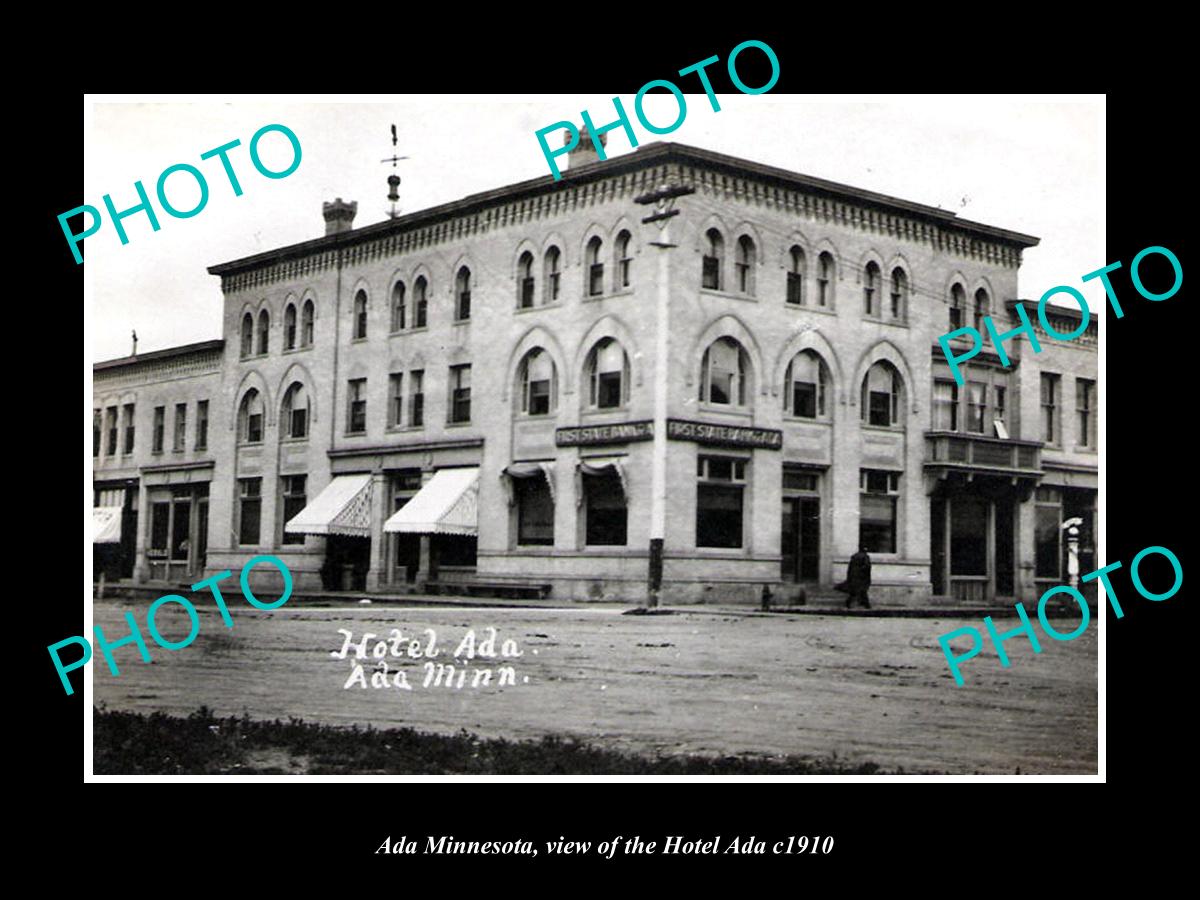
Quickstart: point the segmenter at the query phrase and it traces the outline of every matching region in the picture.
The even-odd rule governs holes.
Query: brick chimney
[[[339,196],[333,203],[327,202],[323,203],[323,213],[326,224],[326,236],[351,230],[353,221],[357,210],[357,202],[346,203]]]
[[[568,152],[566,169],[569,169],[598,161],[600,158],[596,152],[589,130],[586,125],[580,128],[579,143]],[[599,142],[602,147],[606,147],[607,133],[600,133]],[[571,132],[564,132],[564,147],[569,141]]]

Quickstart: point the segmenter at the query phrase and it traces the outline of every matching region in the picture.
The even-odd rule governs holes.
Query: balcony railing
[[[988,437],[981,435],[952,432],[926,432],[926,466],[1020,473],[1038,473],[1041,469],[1041,443]]]

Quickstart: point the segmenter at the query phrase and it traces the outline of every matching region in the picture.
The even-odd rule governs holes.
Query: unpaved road
[[[225,627],[216,613],[203,609],[196,642],[172,653],[147,640],[154,662],[143,664],[132,644],[114,650],[121,675],[113,678],[98,647],[88,670],[94,681],[93,701],[114,709],[188,714],[205,704],[219,716],[247,714],[260,719],[295,717],[329,724],[367,724],[451,733],[464,729],[486,737],[535,738],[545,734],[571,735],[598,745],[640,752],[767,755],[790,754],[874,762],[890,770],[969,773],[1095,773],[1097,765],[1097,625],[1069,644],[1042,639],[1043,651],[1036,656],[1024,637],[1007,642],[1012,666],[1002,669],[991,645],[964,666],[965,686],[956,688],[935,638],[944,632],[980,621],[726,614],[700,608],[663,616],[626,616],[613,609],[293,608],[264,613],[230,601],[234,628]],[[438,663],[454,663],[453,653],[469,628],[482,640],[490,625],[497,629],[496,654],[510,637],[521,657],[469,660],[463,688],[423,687],[426,658],[385,657],[391,671],[402,668],[412,689],[347,686],[355,660],[330,656],[345,644],[340,628],[387,638],[394,627],[426,644],[428,627],[437,632]],[[128,601],[97,601],[94,618],[112,641],[128,633],[121,614],[131,608],[145,633],[146,608]],[[178,606],[168,605],[157,614],[157,625],[166,639],[180,641],[190,624]],[[478,668],[496,669],[491,685],[470,687]],[[511,665],[516,684],[497,686],[499,666]],[[361,661],[368,684],[377,660]]]

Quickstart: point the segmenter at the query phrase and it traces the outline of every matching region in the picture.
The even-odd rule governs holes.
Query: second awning
[[[285,524],[285,532],[296,534],[339,535],[357,537],[370,537],[370,496],[371,476],[366,474],[336,476],[314,500]]]
[[[474,467],[437,470],[428,483],[384,524],[384,532],[468,535],[477,535],[477,504],[479,469]]]
[[[116,543],[121,541],[122,508],[117,506],[109,507],[93,507],[92,512],[92,543]]]

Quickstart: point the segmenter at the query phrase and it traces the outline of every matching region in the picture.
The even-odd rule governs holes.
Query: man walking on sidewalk
[[[847,610],[857,601],[865,608],[870,608],[868,593],[871,582],[871,565],[870,558],[865,548],[861,547],[850,559],[846,584],[847,588]]]

